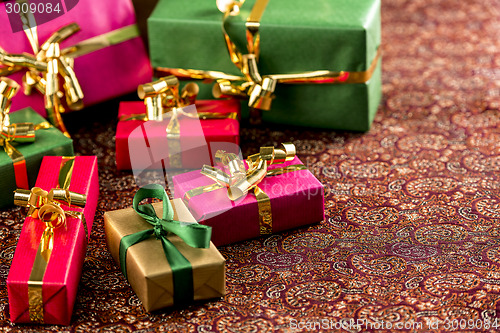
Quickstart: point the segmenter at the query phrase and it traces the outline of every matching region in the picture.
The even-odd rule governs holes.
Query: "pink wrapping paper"
[[[300,170],[279,175],[266,177],[258,186],[271,198],[273,233],[321,221],[324,219],[324,193],[323,186],[309,170]],[[212,242],[217,246],[236,242],[260,236],[258,207],[255,196],[250,192],[242,201],[233,202],[227,198],[227,189],[219,189],[214,191],[201,194],[193,197],[189,200],[188,207],[195,218],[198,222],[212,227]],[[174,196],[181,199],[188,190],[202,186],[214,184],[214,181],[200,174],[200,171],[193,171],[173,177],[174,189]],[[294,160],[276,165],[271,165],[268,169],[273,169],[302,163],[296,156]]]
[[[118,170],[128,170],[132,169],[130,157],[131,151],[134,159],[133,167],[143,169],[162,169],[160,160],[164,158],[164,165],[169,166],[168,149],[168,143],[166,133],[166,128],[171,118],[167,118],[162,122],[134,120],[119,121],[117,126],[116,143],[116,161]],[[181,135],[180,142],[182,154],[182,167],[196,169],[200,168],[205,164],[210,164],[214,153],[220,149],[235,153],[239,153],[239,123],[237,119],[213,119],[201,120],[182,117],[180,121],[180,131]],[[227,114],[235,112],[240,116],[240,102],[234,100],[197,100],[195,105],[198,112],[214,112]],[[119,117],[129,115],[146,113],[146,108],[143,102],[121,102],[119,110]]]
[[[136,90],[138,85],[151,81],[152,72],[148,56],[142,38],[138,36],[130,40],[75,58],[75,71],[85,96],[83,103],[87,106],[111,99]],[[74,22],[80,25],[81,30],[61,43],[61,48],[69,47],[77,43],[136,23],[135,13],[130,0],[117,0],[105,1],[79,0],[78,4],[65,14],[37,27],[40,45],[55,31],[66,24]],[[7,53],[19,53],[26,52],[33,55],[33,51],[23,30],[13,34],[4,3],[0,3],[0,45]],[[12,112],[30,106],[43,116],[46,116],[42,95],[35,90],[29,97],[20,92],[12,101]],[[8,76],[21,84],[23,72]]]
[[[99,190],[98,179],[97,158],[93,156],[84,157],[76,157],[69,190],[75,192],[87,195],[86,205],[83,211],[87,225],[89,235],[85,235],[85,230],[80,220],[68,216],[66,231],[63,226],[55,229],[54,247],[43,280],[44,324],[56,324],[69,325],[80,279],[87,245],[87,238],[90,234],[97,204]],[[7,280],[8,295],[11,321],[15,323],[30,323],[28,293],[28,283],[36,253],[45,224],[31,217],[26,217],[14,256]],[[57,186],[60,167],[61,157],[50,156],[43,159],[36,185],[47,191]]]

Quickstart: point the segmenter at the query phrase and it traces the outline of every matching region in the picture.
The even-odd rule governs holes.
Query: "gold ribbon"
[[[33,18],[29,17],[20,16],[27,29],[24,30],[29,40],[35,55],[23,54],[19,55],[9,54],[4,50],[0,48],[0,62],[7,67],[6,72],[14,72],[23,69],[28,69],[23,78],[24,93],[29,96],[34,88],[44,95],[45,108],[50,122],[58,128],[68,137],[70,136],[63,122],[61,115],[65,110],[61,102],[61,97],[66,96],[66,103],[71,110],[79,110],[83,108],[83,99],[84,95],[75,73],[73,59],[62,53],[60,47],[60,43],[81,29],[76,23],[71,23],[61,28],[55,32],[40,46],[38,46],[38,36],[36,33],[36,24]],[[59,76],[63,79],[64,95],[59,89]]]
[[[65,136],[70,137],[61,116],[66,111],[60,100],[65,96],[66,104],[70,110],[79,110],[84,107],[83,102],[84,95],[74,69],[74,58],[83,55],[114,45],[139,36],[138,27],[134,24],[83,41],[73,46],[60,50],[60,43],[80,30],[79,24],[71,23],[54,32],[40,47],[36,26],[35,18],[31,12],[25,13],[21,11],[20,18],[23,23],[23,28],[33,50],[34,55],[26,54],[10,54],[0,48],[0,71],[0,75],[6,76],[21,70],[28,69],[23,78],[24,93],[29,96],[34,89],[44,95],[44,102],[48,118],[52,124],[61,130]],[[63,79],[64,94],[59,87],[59,78]],[[16,0],[21,4],[25,3],[29,4],[28,0]]]
[[[179,80],[174,76],[167,76],[153,82],[138,86],[138,96],[143,99],[146,106],[146,114],[141,114],[127,115],[120,117],[119,121],[139,120],[146,121],[150,120],[155,121],[161,121],[169,116],[170,120],[166,129],[169,152],[169,162],[171,168],[182,168],[182,162],[180,156],[181,149],[180,142],[180,127],[179,116],[185,116],[190,118],[203,119],[237,119],[237,113],[233,112],[228,114],[212,112],[201,112],[196,115],[190,113],[184,112],[183,107],[194,104],[199,91],[198,85],[194,83],[188,83],[179,93]]]
[[[267,111],[271,109],[272,101],[275,97],[274,93],[277,83],[290,84],[338,84],[365,83],[370,79],[375,70],[382,51],[378,49],[375,57],[367,70],[358,72],[321,70],[290,74],[282,74],[260,75],[258,67],[258,60],[260,52],[260,22],[269,0],[257,0],[254,5],[245,25],[248,54],[242,54],[225,30],[226,20],[231,16],[238,15],[245,0],[238,1],[218,1],[218,8],[224,13],[222,25],[222,30],[229,55],[231,60],[241,72],[243,76],[237,76],[215,71],[208,71],[188,69],[164,68],[155,68],[156,75],[167,75],[172,74],[185,79],[199,79],[207,81],[216,81],[212,91],[215,98],[234,97],[247,99],[251,114],[251,123],[261,123],[262,110]]]
[[[304,170],[307,168],[302,164],[292,165],[282,168],[277,168],[272,170],[268,170],[268,166],[274,164],[281,164],[287,161],[293,160],[296,154],[295,146],[291,143],[282,143],[283,149],[278,149],[271,147],[261,147],[259,153],[249,156],[246,160],[248,167],[246,171],[243,161],[235,154],[222,151],[217,151],[215,158],[218,165],[223,167],[228,170],[228,173],[218,168],[210,166],[204,165],[201,171],[202,174],[217,182],[214,184],[203,186],[187,191],[184,195],[183,199],[187,206],[189,201],[194,196],[223,188],[227,188],[227,195],[230,200],[235,201],[245,196],[251,190],[256,197],[259,213],[259,229],[261,235],[272,234],[272,211],[270,197],[257,185],[267,176],[274,176],[299,170]]]
[[[13,162],[17,186],[23,188],[27,189],[29,185],[27,177],[26,162],[24,156],[12,144],[13,142],[24,143],[31,143],[35,141],[35,131],[39,129],[46,129],[50,127],[49,122],[43,122],[37,125],[30,123],[17,123],[11,124],[9,114],[12,98],[17,92],[19,85],[14,81],[4,77],[0,77],[0,145]]]
[[[44,323],[44,318],[43,307],[44,307],[42,290],[43,280],[54,246],[54,230],[62,226],[66,227],[67,216],[78,218],[82,223],[84,227],[86,239],[88,242],[88,231],[86,222],[82,210],[71,210],[72,207],[78,207],[83,208],[86,203],[86,195],[68,191],[73,171],[74,157],[63,157],[60,167],[59,180],[59,185],[48,192],[36,186],[30,190],[19,189],[15,191],[14,198],[14,202],[16,205],[28,208],[28,215],[35,219],[38,219],[45,224],[45,228],[42,234],[28,282],[29,308],[30,321],[38,323]]]

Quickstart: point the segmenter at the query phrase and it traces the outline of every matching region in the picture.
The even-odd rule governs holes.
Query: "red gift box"
[[[195,104],[198,115],[204,112],[224,115],[222,119],[204,119],[184,117],[179,117],[180,135],[179,141],[181,156],[181,167],[189,169],[199,169],[205,164],[212,164],[213,154],[220,149],[235,153],[239,153],[239,131],[240,105],[239,101],[233,100],[199,100]],[[170,117],[160,121],[129,120],[135,115],[142,115],[146,113],[146,108],[143,102],[121,102],[119,109],[119,119],[116,136],[116,162],[118,170],[178,168],[171,164],[168,150],[169,142],[167,138],[166,129],[170,121]]]
[[[221,188],[186,198],[185,193],[193,189],[214,184],[213,180],[201,174],[199,170],[185,173],[173,177],[175,198],[183,198],[195,219],[201,224],[212,226],[212,242],[217,246],[228,244],[261,236],[259,225],[259,210],[256,197],[253,193],[249,193],[241,200],[233,201],[228,198],[228,192],[226,188]],[[324,217],[324,190],[322,185],[314,175],[307,169],[303,169],[272,176],[265,177],[257,186],[270,198],[272,220],[272,233],[274,233],[293,228],[322,221]],[[298,166],[303,164],[296,156],[293,160],[281,164],[269,165],[268,170]]]
[[[49,156],[44,157],[35,186],[47,191],[52,189],[61,188],[59,176],[69,170],[71,159],[74,159],[69,188],[71,192],[72,204],[63,203],[58,206],[65,211],[66,227],[60,226],[53,229],[53,246],[48,257],[44,255],[42,237],[47,225],[38,218],[27,216],[23,225],[7,280],[8,295],[11,321],[15,323],[40,323],[69,325],[75,301],[88,241],[90,234],[97,204],[99,190],[98,181],[97,158],[93,156],[66,158]],[[83,208],[76,206],[78,194],[86,196],[86,201]],[[44,201],[38,211],[39,216],[47,217],[42,212],[44,206],[54,207]],[[38,193],[34,187],[30,195],[30,201],[34,193]],[[64,191],[63,196],[67,198],[68,192]],[[78,217],[79,212],[83,213],[83,217]]]

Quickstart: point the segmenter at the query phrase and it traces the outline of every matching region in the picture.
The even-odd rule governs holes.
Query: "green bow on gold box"
[[[243,97],[250,110],[262,110],[262,117],[265,122],[312,127],[364,131],[369,129],[381,100],[381,53],[380,0],[317,0],[312,2],[293,0],[271,0],[219,1],[220,12],[214,1],[193,0],[187,5],[181,0],[161,0],[148,20],[151,62],[159,75],[173,74],[181,78],[200,79],[216,85],[205,85],[199,96],[206,98],[213,86],[217,95]]]

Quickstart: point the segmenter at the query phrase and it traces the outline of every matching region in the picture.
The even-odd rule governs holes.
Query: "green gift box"
[[[42,160],[44,156],[73,156],[73,143],[71,139],[66,137],[57,128],[52,127],[45,129],[39,129],[35,131],[35,138],[34,142],[28,143],[23,143],[11,142],[12,146],[20,152],[23,156],[25,161],[28,181],[30,187],[34,186]],[[16,173],[13,161],[5,151],[3,147],[0,147],[0,207],[12,205],[14,201],[14,192],[17,188],[16,181]],[[10,124],[29,123],[36,125],[46,122],[46,120],[31,108],[26,108],[9,114],[10,120]]]
[[[272,102],[271,111],[263,111],[263,120],[276,123],[313,127],[365,131],[369,129],[381,100],[381,68],[380,45],[381,41],[380,0],[317,0],[312,2],[295,0],[270,0],[260,20],[260,54],[258,66],[260,75],[291,74],[324,70],[355,76],[366,76],[362,83],[292,84],[278,83],[275,90],[275,98]],[[232,75],[242,76],[241,71],[231,62],[221,28],[223,14],[216,8],[215,1],[193,0],[187,5],[182,0],[160,0],[148,21],[150,52],[153,67],[166,69],[173,72],[177,69],[190,69],[208,71],[217,71]],[[252,10],[256,0],[248,0],[241,6],[240,15],[229,17],[224,26],[231,39],[243,54],[247,53],[246,20]]]

